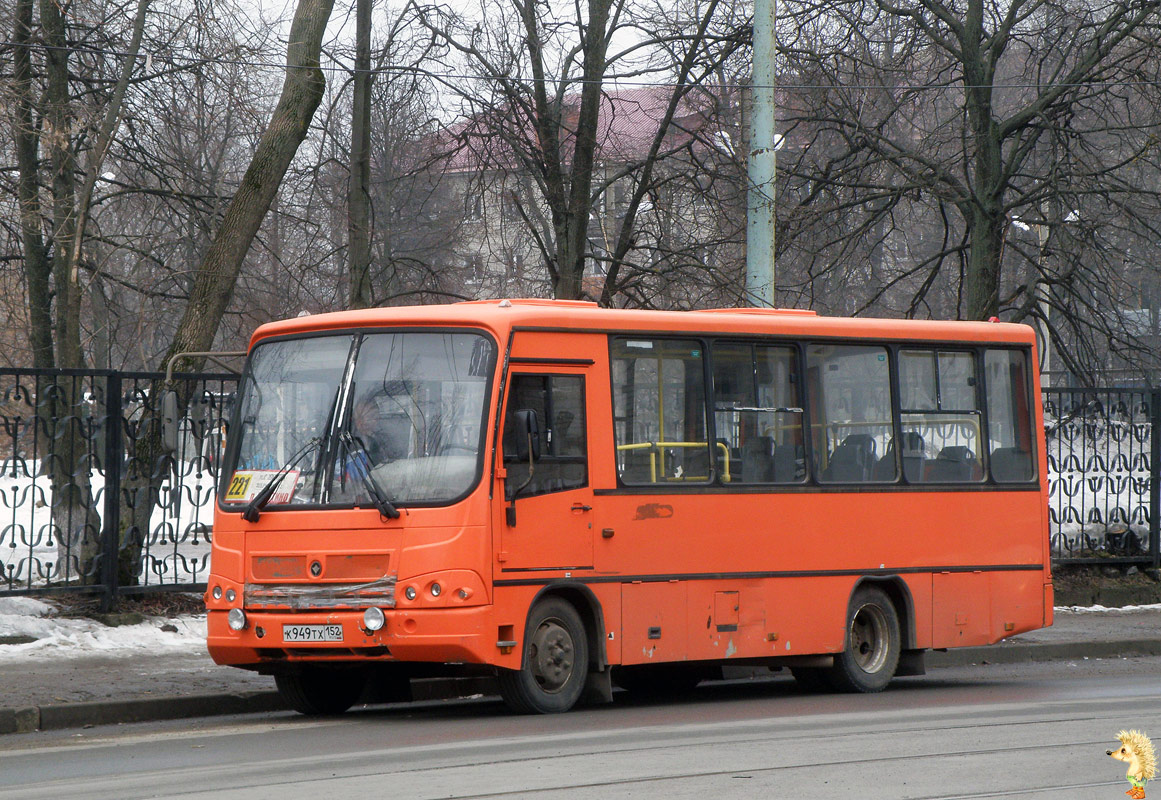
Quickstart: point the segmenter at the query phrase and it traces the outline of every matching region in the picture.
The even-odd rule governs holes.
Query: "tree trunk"
[[[14,138],[18,173],[17,190],[20,218],[21,238],[28,292],[30,339],[34,368],[51,369],[54,365],[50,283],[51,266],[41,230],[41,206],[39,198],[39,136],[34,117],[31,51],[34,0],[17,0],[14,14],[13,91],[16,99]]]
[[[974,150],[970,156],[974,175],[972,196],[963,210],[969,228],[970,250],[963,289],[967,319],[985,320],[998,314],[1002,254],[1006,222],[1002,202],[1005,183],[1001,132],[994,113],[992,89],[994,70],[987,54],[980,50],[984,35],[982,0],[970,0],[964,22],[963,51],[966,114]]]
[[[80,299],[70,258],[77,235],[75,161],[72,136],[74,119],[69,91],[69,69],[65,19],[59,5],[49,0],[41,0],[40,12],[45,44],[45,105],[43,127],[52,173],[51,183],[53,226],[51,268],[55,293],[55,366],[68,369],[84,367],[80,338]],[[99,519],[92,502],[87,442],[84,433],[83,381],[76,376],[60,376],[54,384],[45,384],[37,407],[42,427],[48,434],[48,451],[43,454],[42,468],[50,478],[53,487],[51,509],[57,544],[57,580],[93,582],[95,568],[89,555],[97,552]]]
[[[320,68],[321,41],[333,6],[333,0],[300,0],[291,28],[287,52],[287,70],[281,95],[240,185],[227,208],[220,229],[196,273],[188,302],[162,366],[176,353],[211,350],[220,321],[229,305],[245,256],[289,166],[306,134],[325,89],[325,78]],[[137,468],[126,478],[119,547],[119,580],[129,584],[137,580],[142,568],[142,548],[161,481],[166,477],[166,471],[153,468],[162,458],[159,427],[155,418],[144,420],[133,455]],[[200,370],[205,360],[193,359],[178,365],[191,370]],[[160,397],[165,388],[159,381],[150,388],[150,397]],[[189,400],[188,394],[180,398],[182,409]]]
[[[558,272],[555,296],[559,299],[580,299],[582,295],[585,260],[588,249],[589,222],[592,209],[592,184],[602,92],[602,82],[605,73],[611,0],[588,0],[589,17],[583,42],[583,80],[570,175],[567,219],[568,227],[565,237],[558,240]]]

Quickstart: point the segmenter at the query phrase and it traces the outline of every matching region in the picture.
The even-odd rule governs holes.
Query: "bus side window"
[[[897,471],[894,453],[887,450],[893,436],[890,371],[886,348],[879,346],[814,344],[807,348],[808,391],[812,408],[811,435],[814,471],[821,483],[862,483],[895,481]]]
[[[584,380],[580,375],[514,374],[511,379],[506,407],[503,437],[503,454],[508,477],[506,484],[508,493],[524,484],[529,470],[528,462],[516,460],[515,451],[514,411],[524,409],[535,411],[541,427],[541,455],[534,465],[533,478],[518,494],[522,497],[580,488],[588,484]]]
[[[977,482],[983,480],[979,400],[975,355],[967,351],[904,349],[899,354],[900,396],[904,474],[909,483]]]
[[[724,483],[759,484],[782,483],[800,483],[806,478],[803,451],[802,412],[794,348],[725,342],[713,346],[713,397],[716,435],[715,452],[718,478]]]
[[[1018,350],[988,349],[985,354],[985,367],[987,379],[987,399],[990,464],[992,478],[999,483],[1029,482],[1036,478],[1033,455],[1028,373],[1025,353]]]
[[[709,482],[711,476],[710,444],[707,435],[706,398],[702,346],[697,340],[655,339],[644,337],[616,337],[611,343],[613,398],[617,472],[621,482],[627,485],[674,485]]]

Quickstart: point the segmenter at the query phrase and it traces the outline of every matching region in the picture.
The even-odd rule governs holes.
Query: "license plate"
[[[297,643],[306,642],[343,642],[343,636],[342,625],[283,625],[283,640],[288,643],[293,642]]]

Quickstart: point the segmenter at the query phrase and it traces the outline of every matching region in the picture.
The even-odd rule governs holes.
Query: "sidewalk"
[[[285,708],[275,692],[272,678],[214,664],[202,647],[188,651],[162,654],[110,656],[83,651],[74,655],[66,650],[50,659],[0,660],[0,734],[80,727],[91,725],[266,711]],[[1024,634],[990,647],[959,649],[927,654],[928,669],[986,662],[994,664],[1088,657],[1097,658],[1130,655],[1161,655],[1161,606],[1125,610],[1079,611],[1057,609],[1054,627]],[[466,686],[447,681],[423,681],[412,686],[416,699],[433,699],[457,696]],[[465,688],[468,693],[479,692],[481,683],[475,680]]]

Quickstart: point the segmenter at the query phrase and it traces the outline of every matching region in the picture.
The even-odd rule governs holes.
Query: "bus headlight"
[[[371,632],[377,631],[383,628],[385,624],[385,616],[382,610],[377,607],[371,607],[365,610],[363,617],[364,630]]]
[[[227,618],[227,622],[230,629],[236,631],[241,631],[246,627],[247,623],[246,615],[241,608],[233,608],[228,613]]]
[[[430,592],[433,597],[439,597],[442,592],[442,586],[437,582],[430,585]]]
[[[226,600],[232,603],[236,598],[236,593],[234,589],[228,589],[225,594]]]
[[[223,594],[222,589],[220,585],[215,585],[212,590],[212,597],[216,600],[220,600]]]

